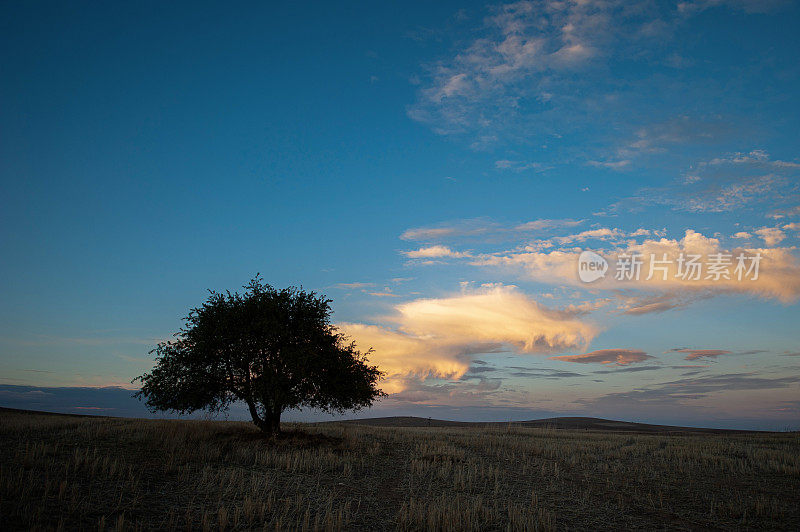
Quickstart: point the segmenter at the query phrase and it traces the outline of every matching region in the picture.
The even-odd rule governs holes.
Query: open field
[[[288,434],[277,440],[264,439],[251,424],[237,422],[167,421],[61,416],[0,411],[0,529],[271,529],[329,530],[354,529],[522,530],[580,528],[623,529],[800,528],[800,438],[797,433],[623,433],[509,425],[429,427],[393,427],[340,423],[312,425],[283,425]]]

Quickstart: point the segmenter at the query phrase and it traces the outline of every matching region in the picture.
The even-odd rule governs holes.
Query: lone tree
[[[338,412],[370,406],[375,399],[384,395],[376,386],[383,374],[374,366],[369,365],[366,357],[371,351],[364,354],[331,324],[331,301],[322,296],[293,287],[277,290],[256,276],[245,288],[244,294],[211,292],[204,304],[191,310],[175,340],[160,343],[151,353],[157,354],[154,370],[133,379],[143,384],[134,397],[143,398],[151,411],[173,411],[184,414],[198,410],[225,411],[233,402],[242,401],[247,404],[253,423],[267,434],[280,433],[280,416],[286,408],[311,407]]]

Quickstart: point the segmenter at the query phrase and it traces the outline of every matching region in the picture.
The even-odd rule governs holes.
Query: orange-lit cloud
[[[615,263],[620,255],[640,254],[642,261],[640,280],[623,281],[617,280],[612,266],[605,278],[589,285],[580,282],[577,273],[578,258],[582,249],[578,248],[553,250],[547,252],[532,250],[483,255],[472,262],[476,265],[518,268],[533,280],[555,284],[567,284],[597,289],[631,289],[656,293],[677,292],[698,294],[711,295],[718,293],[745,293],[790,304],[800,298],[800,264],[792,247],[738,248],[725,249],[718,240],[688,229],[682,239],[647,239],[640,243],[630,240],[617,243],[618,248],[602,255]],[[678,275],[678,260],[680,256],[700,255],[706,267],[710,257],[720,253],[732,256],[732,263],[729,269],[729,278],[709,278],[705,266],[699,279],[686,278]],[[740,280],[733,273],[739,253],[749,257],[760,254],[759,277],[754,280],[746,275]],[[659,270],[660,264],[652,262],[653,270],[651,275],[651,256],[657,261],[667,260],[665,271]]]
[[[338,325],[342,332],[354,339],[363,351],[371,347],[375,350],[369,359],[387,373],[388,378],[382,389],[391,393],[405,388],[404,379],[413,378],[424,379],[429,377],[458,378],[464,375],[469,367],[469,355],[502,350],[510,350],[517,353],[547,353],[585,347],[598,332],[596,327],[577,319],[580,312],[552,310],[541,305],[521,292],[515,286],[487,285],[452,297],[415,300],[395,306],[395,311],[381,326],[353,323],[342,323]]]
[[[777,245],[786,238],[785,234],[780,228],[772,227],[763,227],[756,230],[755,234],[762,238],[767,246],[775,246]]]
[[[571,362],[584,363],[616,364],[622,366],[643,361],[653,357],[643,351],[630,349],[602,349],[579,355],[569,355],[550,357],[551,359]]]
[[[395,393],[405,389],[404,379],[412,376],[423,380],[429,377],[450,378],[459,378],[469,369],[469,361],[464,357],[470,353],[470,348],[492,350],[494,346],[469,346],[445,339],[417,337],[386,327],[356,323],[341,323],[337,325],[343,333],[356,341],[360,349],[365,350],[371,348],[375,350],[369,357],[370,362],[377,365],[387,376],[381,387],[388,393]]]

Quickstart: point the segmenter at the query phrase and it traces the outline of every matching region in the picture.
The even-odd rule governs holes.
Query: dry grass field
[[[387,427],[352,424],[284,425],[285,436],[277,440],[264,439],[250,424],[235,422],[166,421],[79,417],[4,412],[0,414],[0,529],[196,529],[337,530],[344,529],[463,530],[636,529],[800,529],[800,439],[797,433],[705,434],[680,433],[642,434],[516,426]]]

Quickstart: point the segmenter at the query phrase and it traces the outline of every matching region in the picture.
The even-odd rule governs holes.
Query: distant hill
[[[463,427],[467,428],[494,427],[532,427],[558,429],[600,431],[622,433],[723,433],[727,434],[744,433],[767,433],[771,431],[761,431],[688,427],[639,423],[588,417],[557,417],[534,420],[505,422],[470,422],[443,420],[409,416],[396,416],[320,422],[316,424],[353,424],[369,426],[396,427]],[[10,413],[99,418],[112,416],[60,413],[0,407],[0,413]]]
[[[603,431],[614,432],[649,433],[737,433],[760,432],[756,431],[702,428],[647,424],[588,417],[558,417],[524,421],[506,422],[466,422],[442,420],[407,416],[399,417],[388,417],[357,419],[333,422],[340,423],[373,426],[398,427],[495,427],[499,426],[532,427],[560,429]]]

